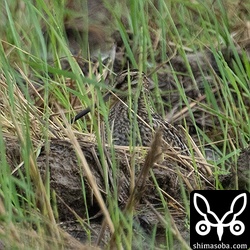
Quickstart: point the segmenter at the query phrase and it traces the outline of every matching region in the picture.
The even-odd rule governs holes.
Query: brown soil
[[[209,175],[204,165],[200,164],[200,173],[203,179],[198,183],[194,172],[190,169],[182,162],[183,158],[175,159],[169,157],[174,154],[170,151],[165,151],[151,168],[152,172],[145,179],[145,184],[140,184],[141,174],[145,165],[145,150],[139,150],[136,154],[135,177],[142,189],[138,196],[140,196],[135,204],[135,226],[138,234],[135,238],[144,235],[145,239],[144,243],[146,248],[147,242],[147,234],[150,234],[155,226],[157,227],[157,234],[158,244],[161,243],[166,225],[161,221],[160,216],[164,212],[156,187],[152,178],[153,173],[159,186],[164,192],[168,194],[165,198],[168,200],[168,208],[173,219],[171,227],[179,229],[181,235],[188,241],[188,231],[183,224],[186,216],[182,201],[182,197],[180,189],[180,182],[185,184],[187,194],[193,189],[213,189],[213,177]],[[102,246],[109,237],[109,232],[108,228],[102,232],[103,217],[98,204],[84,172],[79,166],[79,161],[76,155],[73,147],[69,140],[51,139],[48,153],[43,146],[37,160],[37,165],[43,178],[45,177],[46,166],[49,166],[50,174],[50,181],[51,189],[55,191],[57,195],[57,202],[60,224],[63,229],[72,235],[77,239],[84,242],[88,239],[86,232],[83,228],[76,220],[75,213],[82,218],[86,218],[86,212],[88,211],[90,218],[90,228],[92,232],[92,237],[91,242],[94,244],[101,233]],[[115,154],[119,168],[117,178],[112,175],[112,171],[109,171],[109,184],[110,195],[114,194],[113,189],[114,181],[119,184],[118,203],[121,209],[125,211],[131,197],[131,172],[128,163],[132,160],[131,156],[126,149],[115,148]],[[107,202],[107,195],[105,192],[104,178],[99,151],[95,143],[84,140],[79,140],[80,146],[100,190],[102,191],[103,199]],[[249,149],[244,150],[239,158],[237,171],[229,173],[226,177],[222,175],[221,180],[225,189],[230,188],[230,184],[234,182],[235,174],[239,177],[240,188],[246,188],[249,178],[244,173],[249,173]],[[14,168],[20,161],[20,146],[17,140],[12,137],[4,136],[9,164]],[[105,161],[109,169],[111,170],[109,148],[106,146],[106,157]],[[84,203],[82,188],[82,179],[84,184],[86,195],[86,203]],[[192,159],[187,161],[192,164]]]

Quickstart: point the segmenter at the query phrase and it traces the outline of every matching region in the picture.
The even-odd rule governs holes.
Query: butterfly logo
[[[243,212],[246,207],[247,203],[247,197],[246,193],[240,194],[235,197],[231,203],[230,210],[225,213],[220,220],[214,212],[210,210],[210,206],[206,198],[202,195],[198,193],[195,193],[193,198],[194,206],[196,210],[204,219],[201,220],[196,224],[195,229],[198,234],[202,236],[208,235],[212,227],[217,228],[217,234],[220,242],[221,242],[225,227],[229,227],[231,233],[236,236],[243,234],[245,230],[245,226],[242,221],[238,220],[237,221],[237,217]],[[243,200],[243,206],[239,209],[238,203],[239,205],[242,198]],[[230,222],[225,222],[226,218],[228,220],[231,218]],[[200,206],[201,207],[197,206],[199,201]],[[239,211],[236,210],[238,206]],[[203,206],[201,206],[202,204],[203,202]],[[237,207],[235,206],[237,203]]]

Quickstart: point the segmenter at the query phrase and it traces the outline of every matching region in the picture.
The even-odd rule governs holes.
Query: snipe
[[[129,71],[124,71],[117,75],[115,82],[114,89],[115,94],[110,92],[105,95],[105,100],[111,98],[111,106],[108,118],[110,133],[106,133],[111,135],[114,144],[123,146],[136,145],[149,146],[152,140],[155,130],[161,128],[163,132],[163,139],[169,144],[177,150],[182,152],[184,154],[188,154],[189,150],[184,138],[178,130],[166,121],[154,111],[151,104],[149,87],[154,83],[142,73],[137,70],[131,70]],[[89,112],[89,107],[81,112],[71,121],[74,122]]]

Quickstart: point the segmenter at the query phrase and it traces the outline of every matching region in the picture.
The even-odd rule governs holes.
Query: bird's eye
[[[124,82],[126,75],[120,75],[117,79],[117,84],[115,86],[116,89],[121,89],[123,87],[124,83]]]

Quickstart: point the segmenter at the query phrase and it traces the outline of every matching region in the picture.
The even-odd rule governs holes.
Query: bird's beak
[[[71,124],[72,124],[87,114],[92,110],[90,109],[92,108],[88,107],[87,108],[78,113],[73,119],[72,117]],[[103,97],[104,102],[107,102],[111,94],[111,91],[110,91],[106,93]],[[96,108],[96,105],[95,106]]]

